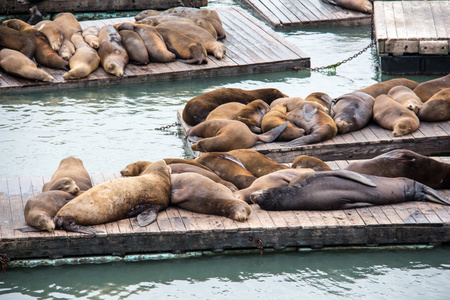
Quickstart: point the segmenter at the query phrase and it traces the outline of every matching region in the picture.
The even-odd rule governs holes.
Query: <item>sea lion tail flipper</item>
[[[219,158],[226,159],[231,161],[239,165],[243,168],[246,169],[246,168],[242,162],[240,160],[228,153],[225,153],[218,155]]]
[[[142,212],[137,216],[137,219],[139,226],[144,227],[156,221],[159,210],[159,208],[155,206],[153,206]]]
[[[29,232],[39,232],[43,231],[39,229],[31,226],[24,226],[26,227],[17,228],[14,230],[18,230],[24,233]]]
[[[424,194],[425,192],[424,199],[426,201],[428,201],[444,205],[450,205],[450,199],[447,198],[438,193],[439,192],[427,186],[424,186]]]
[[[303,108],[303,116],[305,121],[310,122],[316,113],[317,113],[318,109],[312,106],[313,105],[305,104]]]
[[[65,226],[64,227],[65,230],[75,232],[83,233],[91,235],[95,235],[98,233],[104,233],[104,231],[103,231],[88,227],[73,223],[74,224],[68,224]]]
[[[336,176],[347,179],[352,180],[371,187],[376,187],[378,186],[367,177],[355,172],[351,171],[343,170],[339,170],[341,171],[335,172]]]
[[[269,143],[275,141],[284,131],[288,125],[290,121],[286,121],[285,123],[279,126],[274,128],[267,132],[263,134],[258,135],[258,139],[263,142],[265,143]]]
[[[202,138],[203,140],[203,137],[197,136],[193,136],[189,135],[187,138],[188,141],[194,143],[195,143],[201,140]]]

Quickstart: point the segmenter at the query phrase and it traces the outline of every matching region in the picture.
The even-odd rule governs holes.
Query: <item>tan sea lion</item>
[[[328,114],[314,106],[313,104],[320,106],[320,104],[313,102],[303,104],[303,108],[298,108],[288,113],[287,116],[291,123],[305,130],[305,135],[283,145],[283,146],[288,147],[298,146],[316,143],[333,138],[337,133],[337,128],[332,118]]]
[[[199,213],[210,214],[224,216],[237,221],[246,221],[251,212],[251,208],[247,203],[234,197],[233,193],[226,187],[204,176],[197,173],[172,174],[172,187],[171,200],[170,204],[191,211]]]
[[[36,64],[24,54],[18,51],[10,49],[4,49],[0,50],[0,67],[4,69],[8,73],[13,75],[22,77],[27,79],[43,81],[48,82],[53,82],[54,78],[50,75],[41,69],[37,68]]]
[[[260,99],[270,105],[271,102],[278,98],[285,97],[287,96],[277,89],[272,88],[268,88],[252,90],[247,90],[235,88],[221,88],[201,94],[189,100],[183,110],[182,118],[189,125],[193,126],[203,122],[212,110],[222,104],[229,102],[237,102],[247,104],[257,99]]]
[[[254,134],[244,123],[233,120],[211,120],[209,121],[205,121],[189,129],[186,133],[188,140],[195,143],[190,147],[195,151],[208,152],[224,152],[236,149],[243,149],[252,147],[259,141],[266,143],[274,142],[289,124],[287,122],[263,134]]]
[[[99,30],[100,29],[95,26],[92,26],[85,28],[82,33],[82,35],[86,43],[90,46],[95,49],[98,49],[100,45],[100,41],[98,37]]]
[[[329,114],[329,109],[321,104],[320,102],[316,101],[308,101],[300,97],[282,97],[284,98],[279,98],[273,101],[270,105],[271,109],[277,105],[284,103],[286,103],[287,107],[287,112],[290,112],[297,109],[303,109],[304,104],[308,104],[319,110]]]
[[[374,98],[368,94],[359,91],[355,91],[343,95],[333,100],[334,104],[332,108],[333,114],[333,119],[338,129],[338,133],[346,133],[362,129],[371,121],[373,113]]]
[[[310,156],[306,155],[300,155],[293,160],[291,167],[294,168],[309,168],[314,170],[315,171],[327,171],[332,170],[325,162],[315,157]]]
[[[404,86],[396,86],[389,90],[390,91],[386,94],[395,100],[397,102],[401,104],[410,110],[414,111],[414,113],[418,113],[419,109],[423,103],[421,99],[409,88]]]
[[[75,196],[79,195],[80,189],[76,184],[74,180],[70,177],[62,177],[52,181],[48,183],[47,182],[46,190],[44,191],[59,190],[67,192]]]
[[[122,43],[126,50],[128,54],[130,61],[136,64],[140,65],[144,65],[149,64],[150,60],[147,49],[144,42],[139,35],[135,32],[131,30],[120,30],[119,33],[120,34]]]
[[[101,64],[105,71],[118,77],[122,77],[124,73],[124,69],[129,60],[128,55],[121,42],[120,36],[114,26],[110,25],[106,25],[101,28],[99,32],[100,46],[98,52],[100,59]]]
[[[86,227],[82,225],[94,225],[106,223],[136,216],[139,226],[146,226],[156,220],[158,211],[165,209],[169,205],[171,189],[171,180],[170,169],[162,159],[151,164],[140,176],[114,179],[95,186],[68,203],[59,210],[54,219],[56,228],[85,233],[92,234],[98,233],[100,231]]]
[[[428,101],[432,96],[443,89],[448,88],[450,87],[450,74],[431,80],[421,83],[414,88],[412,88],[413,90],[416,94],[424,103]]]
[[[241,103],[237,102],[229,102],[220,105],[211,111],[208,115],[206,119],[207,120],[211,120],[226,119],[230,120],[234,119],[235,115],[243,108],[245,107],[245,105]]]
[[[287,116],[287,103],[281,103],[269,109],[271,110],[266,113],[262,119],[261,124],[261,128],[263,132],[267,132],[285,123],[289,120]],[[286,128],[280,135],[277,139],[279,141],[289,141],[304,136],[305,130],[296,126],[289,122]]]
[[[249,103],[243,107],[237,112],[233,118],[235,120],[242,122],[247,125],[252,132],[258,134],[262,132],[261,126],[261,122],[263,117],[270,109],[269,105],[262,100],[258,99]]]
[[[258,152],[254,150],[248,149],[238,149],[227,152],[231,155],[240,161],[248,171],[250,171],[255,177],[260,177],[279,170],[287,169],[290,168],[286,165],[281,164],[274,161],[270,158],[265,155]]]
[[[433,122],[437,122],[446,121],[450,120],[450,88],[445,88],[436,93],[423,104],[419,109],[418,116],[421,121]]]
[[[48,20],[44,20],[35,25],[35,28],[44,34],[48,39],[52,48],[54,51],[58,51],[62,45],[63,39],[63,32],[61,28],[57,24],[52,21]]]
[[[100,58],[96,50],[94,49],[86,43],[81,34],[76,33],[72,35],[71,41],[76,46],[76,51],[74,55],[69,59],[70,70],[62,76],[66,80],[77,79],[82,78],[87,76],[93,72],[99,67],[100,63]]]
[[[323,2],[341,7],[351,10],[352,10],[364,13],[371,14],[373,10],[373,5],[371,4],[373,3],[368,0],[322,0]]]
[[[73,34],[77,33],[81,34],[82,30],[81,26],[75,16],[71,13],[60,13],[54,17],[53,22],[62,29],[63,37],[64,37],[62,45],[58,52],[61,57],[66,60],[69,60],[71,56],[75,53],[76,49],[71,40]]]
[[[7,26],[0,26],[0,46],[3,46],[7,48],[19,51],[29,58],[32,59],[34,55],[36,46],[33,40],[30,36],[25,33],[9,27]]]
[[[332,110],[331,108],[333,104],[333,100],[328,94],[321,92],[314,92],[310,94],[305,98],[305,101],[309,101],[316,102],[320,104],[325,108],[327,109],[326,112],[328,112],[333,118]]]
[[[202,64],[207,63],[207,54],[206,50],[202,45],[202,44],[191,38],[175,30],[169,28],[163,27],[154,27],[162,36],[168,48],[171,52],[175,53],[177,57],[184,59],[183,63],[184,62],[190,64]]]
[[[148,161],[138,161],[129,164],[123,169],[120,172],[123,177],[130,176],[137,176],[141,174],[152,162]],[[212,170],[199,163],[198,163],[193,159],[188,159],[170,158],[167,158],[163,159],[169,166],[173,164],[188,164],[204,169],[204,170],[212,172]]]
[[[401,85],[413,89],[417,86],[419,85],[419,83],[414,81],[403,78],[397,78],[389,80],[382,82],[376,83],[365,88],[357,90],[357,91],[364,92],[370,95],[375,98],[383,94],[387,94],[392,87]]]
[[[419,127],[420,123],[418,118],[414,112],[408,109],[390,97],[386,95],[379,95],[375,100],[373,108],[373,120],[380,126],[386,129],[392,130],[394,136],[401,136],[416,131]]]

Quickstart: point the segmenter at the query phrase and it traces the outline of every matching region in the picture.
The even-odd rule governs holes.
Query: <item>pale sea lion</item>
[[[92,228],[84,227],[86,225],[94,225],[106,223],[136,216],[139,226],[146,226],[156,220],[158,211],[165,209],[169,205],[171,190],[171,180],[170,169],[162,159],[153,163],[139,176],[135,177],[119,178],[100,184],[85,192],[61,208],[54,218],[56,228],[85,233],[92,234],[100,232]]]
[[[423,103],[421,99],[414,93],[414,91],[407,87],[403,86],[396,86],[389,90],[390,91],[386,94],[395,100],[397,102],[401,104],[416,114],[418,113],[419,109]]]
[[[13,75],[22,77],[27,79],[43,81],[48,82],[53,82],[54,78],[50,75],[41,69],[37,68],[36,64],[24,54],[18,51],[10,49],[4,49],[0,50],[0,67],[4,69],[8,73]]]
[[[140,65],[144,65],[149,64],[150,60],[147,49],[143,41],[139,35],[135,32],[131,30],[120,30],[119,33],[120,34],[122,43],[126,50],[129,57],[130,62]]]
[[[373,120],[380,126],[386,129],[392,130],[393,136],[400,136],[408,134],[415,131],[419,128],[420,122],[418,118],[414,112],[408,109],[390,97],[386,95],[379,95],[375,100],[373,108]]]
[[[314,170],[315,171],[327,171],[332,170],[329,166],[328,164],[318,158],[306,155],[300,155],[293,160],[291,167],[294,168],[309,168]]]
[[[416,94],[424,103],[428,101],[432,96],[443,89],[448,88],[450,88],[450,74],[443,76],[435,79],[426,81],[422,83],[421,83],[414,88],[412,88],[413,90]]]
[[[338,129],[338,133],[346,133],[362,129],[371,121],[373,113],[374,98],[368,94],[361,92],[355,91],[343,95],[333,100],[334,104],[332,108],[333,114],[333,119]]]
[[[98,52],[100,59],[101,64],[105,71],[118,77],[122,77],[124,73],[124,69],[129,60],[128,55],[121,42],[120,36],[114,26],[110,25],[106,25],[101,28],[99,32],[100,46]]]
[[[66,60],[69,60],[71,56],[76,52],[75,46],[71,40],[73,34],[77,33],[81,34],[82,30],[81,26],[75,16],[71,13],[60,13],[54,17],[53,22],[62,29],[63,37],[63,42],[61,48],[59,49],[59,53],[62,58]]]
[[[435,94],[424,103],[419,109],[418,116],[421,121],[433,122],[437,122],[446,121],[450,120],[450,88],[446,88],[441,90]]]
[[[89,26],[83,30],[82,35],[86,43],[90,46],[95,49],[98,49],[100,45],[100,41],[98,37],[99,30],[100,29],[95,26]]]
[[[171,204],[193,212],[224,216],[237,221],[246,221],[252,210],[249,205],[243,201],[235,198],[230,189],[204,176],[197,173],[172,174],[172,183]]]
[[[419,83],[405,78],[397,78],[389,80],[382,82],[376,83],[365,88],[357,90],[368,94],[375,98],[383,94],[387,94],[392,87],[401,85],[413,89],[420,84]]]
[[[245,105],[241,103],[237,102],[229,102],[220,105],[211,111],[208,115],[206,119],[207,120],[227,119],[230,120],[234,119],[235,115],[243,108],[246,106]]]
[[[75,79],[79,79],[87,76],[93,72],[99,67],[100,63],[100,58],[96,50],[87,44],[80,33],[74,33],[71,40],[76,47],[76,51],[74,55],[69,59],[70,70],[62,76],[66,80]]]
[[[364,13],[371,14],[373,10],[373,5],[371,4],[373,3],[368,0],[322,0],[323,2],[334,5],[342,7],[347,9],[356,11]]]
[[[263,132],[267,132],[289,121],[289,119],[287,116],[287,103],[281,103],[269,109],[271,110],[265,114],[262,119],[261,124],[261,128]],[[305,130],[296,126],[289,122],[286,128],[280,135],[277,139],[279,141],[289,141],[304,136]]]
[[[35,25],[35,28],[44,34],[48,39],[52,48],[54,51],[58,51],[62,45],[63,39],[63,32],[61,28],[57,24],[52,21],[48,20],[44,20],[46,21],[42,21]]]
[[[260,177],[279,170],[288,169],[289,167],[285,165],[278,163],[274,161],[270,158],[265,155],[258,152],[254,150],[248,149],[238,149],[227,152],[231,155],[240,161],[248,171],[250,171],[255,177]]]
[[[261,123],[262,119],[266,113],[270,111],[270,108],[268,104],[262,100],[258,99],[249,103],[236,113],[233,119],[242,122],[248,126],[251,131],[258,134],[262,132]]]
[[[326,210],[347,209],[379,205],[393,204],[410,201],[429,201],[450,206],[450,200],[442,196],[435,190],[428,186],[407,178],[390,178],[368,175],[361,175],[354,172],[343,170],[336,171],[318,172],[309,176],[295,186],[281,187],[272,188],[252,193],[250,197],[253,202],[258,204],[262,209],[269,210]]]

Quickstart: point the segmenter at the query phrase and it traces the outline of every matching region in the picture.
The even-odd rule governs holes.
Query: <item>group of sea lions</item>
[[[75,16],[70,13],[60,13],[52,20],[44,20],[33,26],[19,19],[12,19],[4,21],[0,28],[0,50],[0,67],[10,74],[28,79],[51,82],[55,79],[39,66],[69,71],[63,75],[65,80],[79,79],[87,76],[96,70],[101,65],[106,72],[119,77],[123,76],[125,67],[129,62],[140,65],[146,65],[152,62],[167,63],[179,58],[185,63],[196,64],[207,63],[207,54],[213,55],[218,59],[224,58],[227,48],[218,40],[226,37],[219,15],[215,10],[204,8],[175,7],[164,11],[147,10],[142,12],[135,17],[136,23],[129,22],[112,25],[106,25],[101,28],[91,26],[83,30]]]
[[[131,163],[120,171],[122,177],[92,187],[90,177],[81,160],[73,157],[63,159],[50,181],[44,185],[42,193],[28,200],[24,210],[25,220],[30,227],[18,228],[22,231],[47,230],[62,229],[89,234],[97,234],[101,231],[86,226],[102,224],[136,216],[139,226],[147,226],[156,220],[158,212],[170,206],[176,206],[194,212],[224,216],[237,221],[246,221],[252,210],[250,205],[256,204],[267,210],[324,210],[343,209],[397,203],[408,201],[429,201],[450,206],[450,200],[438,193],[435,189],[450,189],[450,165],[408,150],[394,150],[369,160],[353,162],[344,170],[333,170],[324,162],[314,157],[303,155],[296,158],[290,166],[276,162],[262,154],[250,149],[240,149],[226,152],[216,152],[206,153],[195,159],[166,158],[155,162],[139,161]]]
[[[277,89],[271,88],[248,90],[233,88],[221,88],[197,96],[189,100],[183,110],[182,117],[185,123],[191,126],[186,132],[187,139],[193,143],[191,147],[194,151],[209,152],[248,148],[259,142],[287,141],[282,146],[291,147],[317,143],[330,139],[337,135],[362,129],[372,121],[384,128],[391,130],[394,136],[400,136],[411,133],[418,129],[420,121],[433,122],[450,120],[450,73],[448,75],[421,83],[403,78],[394,79],[374,84],[365,88],[350,92],[333,99],[329,95],[319,92],[312,93],[305,98],[287,96]]]

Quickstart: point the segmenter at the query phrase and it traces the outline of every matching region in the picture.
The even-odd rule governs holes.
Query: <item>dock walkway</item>
[[[450,207],[427,202],[409,202],[398,204],[344,210],[326,211],[264,211],[255,204],[251,205],[252,212],[247,222],[237,222],[224,217],[200,214],[173,207],[159,213],[157,221],[145,227],[139,227],[135,217],[92,227],[106,232],[95,237],[59,230],[52,232],[37,232],[23,233],[13,229],[25,226],[23,208],[28,199],[41,192],[43,184],[49,180],[51,176],[39,177],[0,178],[0,253],[5,254],[13,260],[39,258],[53,258],[89,256],[139,254],[152,253],[182,253],[186,251],[219,251],[233,249],[283,249],[287,247],[299,247],[318,248],[328,246],[362,246],[428,244],[437,244],[450,242]],[[119,177],[119,173],[91,174],[94,185]],[[339,161],[326,162],[334,169],[344,168],[350,161]],[[450,163],[450,157],[439,157],[438,160]],[[450,198],[450,190],[439,190],[444,195]]]

